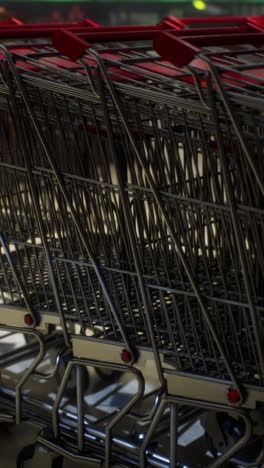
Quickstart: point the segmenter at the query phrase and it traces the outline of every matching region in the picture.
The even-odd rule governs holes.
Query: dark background
[[[204,0],[205,6],[204,10],[198,10],[194,5],[195,2],[189,1],[182,2],[174,1],[168,2],[164,1],[154,2],[133,2],[125,1],[113,2],[109,1],[105,2],[101,1],[65,2],[45,2],[33,0],[29,2],[18,1],[12,2],[0,2],[0,19],[4,19],[11,16],[14,16],[26,22],[58,22],[73,22],[81,20],[87,17],[103,25],[132,24],[153,24],[159,22],[164,16],[171,15],[180,17],[183,16],[214,16],[237,15],[259,15],[264,14],[264,1],[256,3],[252,1],[247,2],[243,1],[235,1],[235,2]]]

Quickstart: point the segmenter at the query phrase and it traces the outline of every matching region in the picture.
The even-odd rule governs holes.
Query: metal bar
[[[38,436],[38,442],[44,446],[55,452],[67,457],[68,458],[74,461],[79,462],[83,462],[91,464],[95,464],[95,466],[102,466],[102,459],[87,456],[83,456],[75,454],[69,450],[66,449],[48,440],[42,436]]]
[[[63,30],[68,31],[76,35],[76,37],[82,38],[92,43],[95,42],[136,41],[152,40],[161,34],[168,33],[175,37],[179,37],[197,46],[222,45],[240,44],[252,42],[263,43],[263,35],[260,31],[252,32],[246,32],[246,27],[202,28],[198,29],[182,30],[154,26],[146,27],[136,27],[102,27],[88,28],[84,27],[64,28]],[[16,29],[0,29],[0,39],[22,39],[50,37],[63,29],[56,27],[43,28],[39,27],[27,29],[24,25],[24,28]]]
[[[0,421],[3,422],[14,423],[15,419],[13,416],[6,414],[0,413]]]
[[[180,242],[175,234],[174,229],[165,209],[157,187],[157,185],[151,174],[149,169],[144,161],[133,134],[131,130],[125,113],[121,106],[114,87],[108,75],[104,64],[101,58],[96,51],[90,49],[90,53],[96,58],[99,68],[103,74],[114,104],[118,111],[122,122],[126,131],[135,155],[144,172],[156,203],[160,211],[161,216],[166,224],[174,245],[187,275],[198,302],[203,314],[206,323],[221,355],[233,383],[240,394],[240,385],[238,384],[237,377],[234,371],[232,364],[220,339],[210,316],[204,303],[204,300],[200,292],[196,281],[192,274],[181,246]]]
[[[73,358],[67,365],[59,390],[52,409],[52,425],[55,439],[58,439],[59,433],[59,424],[58,420],[59,408],[60,403],[63,397],[65,388],[72,368],[77,365],[84,366],[101,367],[131,373],[136,379],[138,383],[137,392],[119,412],[107,426],[105,434],[105,463],[107,468],[110,461],[111,437],[111,430],[119,421],[134,405],[144,394],[144,381],[141,373],[135,368],[112,363],[110,364],[103,362],[96,361],[88,359],[81,359]]]
[[[89,256],[95,272],[103,291],[107,302],[119,329],[125,344],[131,355],[133,363],[134,359],[134,351],[120,317],[114,305],[107,287],[101,274],[99,266],[95,260],[91,249],[89,240],[84,229],[80,223],[75,209],[66,190],[64,181],[53,157],[47,146],[46,142],[42,134],[41,128],[34,115],[31,104],[18,73],[17,72],[7,49],[1,45],[0,48],[4,54],[11,69],[26,107],[40,143],[57,180],[58,185],[67,204],[77,230],[83,245]],[[64,324],[64,318],[61,312],[61,323]]]
[[[198,408],[229,413],[234,413],[234,415],[242,417],[246,423],[246,431],[245,436],[248,441],[250,436],[249,433],[251,434],[252,424],[249,418],[249,413],[243,411],[238,409],[234,409],[224,405],[211,404],[199,400],[182,398],[177,397],[173,398],[163,398],[163,407],[159,410],[159,414],[156,418],[155,424],[152,423],[151,435],[149,431],[145,434],[143,445],[140,446],[140,452],[143,448],[143,461],[140,465],[141,468],[145,467],[145,454],[146,456],[146,461],[151,464],[156,460],[157,465],[153,466],[162,466],[169,467],[169,458],[162,456],[150,449],[149,449],[146,455],[146,450],[152,435],[164,410],[167,403],[172,403],[187,406],[193,406]],[[38,441],[48,446],[53,450],[58,451],[68,457],[76,460],[89,461],[89,457],[78,455],[68,450],[58,446],[56,443],[48,441],[45,437],[39,436]],[[101,440],[105,440],[105,434],[101,431],[92,428],[88,422],[87,430],[84,436],[89,438],[89,433],[92,437],[96,437]],[[113,442],[119,445],[120,448],[126,449],[131,448],[136,453],[139,448],[136,446],[117,437],[113,437]],[[46,407],[42,401],[39,405],[36,401],[36,406],[48,410],[50,413],[52,410],[52,405]],[[31,397],[23,396],[23,399],[30,404],[35,404]],[[68,417],[72,417],[73,420],[76,421],[77,415],[72,413],[67,412]],[[15,393],[10,390],[7,390],[7,396],[15,397]],[[216,462],[218,463],[217,468],[219,468],[224,461],[222,457]],[[66,416],[65,412],[60,409],[60,417]],[[244,442],[240,440],[239,442],[241,446],[236,448],[238,451],[244,444]],[[98,461],[98,463],[102,462],[103,457]],[[215,465],[209,467],[211,468],[215,468]],[[35,417],[39,420],[38,416]],[[1,389],[2,392],[5,389]]]
[[[177,411],[177,405],[173,403],[170,403],[170,468],[177,468],[178,464],[178,432]]]
[[[249,307],[253,325],[260,367],[262,374],[262,380],[264,377],[264,358],[262,342],[263,338],[260,333],[259,322],[252,297],[253,295],[251,290],[246,261],[245,247],[243,237],[241,233],[241,228],[238,216],[236,210],[235,201],[232,192],[232,185],[227,168],[225,157],[225,152],[221,142],[221,139],[219,134],[216,116],[216,109],[214,109],[214,116],[218,137],[220,159],[222,164],[228,200],[231,210],[232,223],[236,238],[237,246],[239,253],[240,261],[245,284]],[[253,166],[255,176],[264,195],[264,183],[260,180],[255,168],[253,159],[251,156],[244,139],[240,133],[234,116],[221,83],[215,67],[210,63],[209,66],[218,85],[218,90],[234,126],[240,138],[240,142],[243,149],[249,162],[251,167]]]
[[[38,371],[34,371],[34,375],[40,378],[45,380],[49,380],[53,379],[56,375],[57,371],[62,360],[62,358],[65,353],[65,345],[64,347],[61,351],[57,356],[55,365],[52,371],[48,374]],[[56,345],[58,345],[58,341],[57,340]],[[66,342],[62,343],[65,344],[65,343]]]
[[[84,395],[83,374],[83,367],[80,365],[76,365],[76,380],[77,402],[77,422],[78,444],[78,448],[79,452],[83,452],[84,438],[83,432],[84,430]]]
[[[66,324],[62,309],[60,297],[55,273],[51,254],[49,246],[47,240],[47,236],[45,230],[44,224],[42,218],[40,205],[39,200],[37,194],[36,187],[32,171],[32,165],[30,159],[30,153],[26,147],[26,143],[23,136],[23,129],[20,128],[20,131],[18,136],[20,140],[24,158],[27,177],[28,179],[30,193],[39,230],[39,232],[42,242],[45,255],[51,283],[59,315],[64,337],[65,342],[68,347],[70,346]],[[16,102],[13,98],[14,111],[19,115],[18,111],[16,107]],[[17,119],[17,125],[21,126],[20,125],[20,119]],[[9,82],[10,89],[11,91],[11,86]]]
[[[240,23],[244,21],[249,18],[249,17],[241,16],[212,16],[210,17],[187,17],[182,19],[182,20],[186,25],[193,24],[199,24],[203,23],[213,24],[220,23],[218,24],[225,23]],[[254,19],[258,19],[258,16],[254,17],[250,17],[251,18]]]
[[[105,436],[105,468],[110,468],[111,464],[111,435],[112,429],[116,426],[123,416],[127,414],[131,408],[135,405],[138,400],[141,399],[144,393],[144,381],[141,373],[138,372],[133,374],[136,377],[138,384],[137,392],[131,399],[118,413],[106,427]]]
[[[143,443],[141,444],[140,451],[140,458],[139,460],[140,464],[140,468],[145,468],[146,464],[146,453],[147,447],[155,430],[164,411],[167,403],[165,399],[163,398],[162,398],[159,403],[156,409],[156,411],[148,430],[146,434],[145,435]]]
[[[37,339],[39,343],[39,352],[31,364],[27,369],[16,385],[16,390],[15,388],[16,393],[15,397],[16,403],[16,423],[19,424],[21,423],[22,415],[22,410],[21,406],[22,402],[22,389],[26,382],[40,363],[45,356],[46,352],[45,340],[41,334],[36,330],[16,327],[6,326],[0,325],[0,329],[7,330],[17,333],[21,333],[31,335]]]
[[[0,243],[2,244],[2,248],[3,248],[7,259],[12,270],[13,275],[18,286],[21,292],[27,308],[32,318],[32,327],[36,326],[37,322],[37,318],[36,315],[31,306],[29,297],[26,289],[21,281],[12,257],[4,238],[2,234],[0,232]]]
[[[74,33],[81,32],[89,32],[94,29],[97,32],[106,32],[116,30],[114,31],[120,32],[133,31],[137,32],[144,31],[153,31],[165,28],[162,24],[152,25],[143,25],[111,26],[95,26],[87,25],[87,26],[76,23],[70,24],[56,24],[58,23],[50,24],[39,24],[32,24],[10,25],[0,25],[0,32],[9,32],[14,31],[14,37],[17,31],[28,31],[37,32],[38,30],[45,33],[48,31],[52,32],[61,29],[65,29]]]
[[[85,28],[84,23],[88,22],[87,23],[87,28],[89,28],[93,27],[92,23],[97,24],[93,22],[88,19],[83,20],[80,24],[80,22],[70,23],[49,23],[27,24],[29,23],[21,24],[0,24],[0,29],[3,30],[14,30],[14,31],[22,29],[22,30],[27,29],[34,29],[32,30],[41,29],[54,29],[62,28],[62,29],[66,28],[70,30],[72,28],[80,28],[84,29]]]
[[[246,445],[252,435],[253,431],[253,425],[248,412],[239,409],[231,408],[227,406],[207,403],[196,400],[174,397],[169,396],[167,402],[173,402],[181,404],[204,408],[209,410],[213,410],[221,412],[231,413],[242,418],[245,424],[245,432],[241,438],[231,447],[216,460],[210,464],[208,468],[218,468],[222,466],[224,462],[228,461],[234,454]]]
[[[13,364],[19,360],[32,356],[32,354],[36,352],[38,348],[38,346],[37,342],[30,344],[30,347],[28,344],[17,349],[15,349],[7,353],[5,353],[1,355],[0,364],[0,368],[7,367]],[[48,337],[45,340],[47,346],[51,346],[55,343],[58,344],[58,336],[54,337]],[[36,370],[33,374],[38,374]],[[41,374],[42,378],[46,374]]]
[[[134,31],[122,32],[124,31],[118,32],[113,31],[107,32],[101,32],[97,33],[93,31],[89,32],[82,32],[78,33],[78,37],[82,38],[90,43],[99,42],[130,41],[135,41],[152,40],[157,37],[162,37],[163,34],[167,33],[176,38],[179,37],[189,43],[196,46],[205,46],[228,45],[237,44],[264,43],[264,33],[248,33],[242,34],[236,30],[231,34],[212,34],[212,30],[208,35],[194,35],[195,30],[188,31],[184,30],[183,31],[173,30],[164,30],[160,31],[143,31],[139,33]]]
[[[112,132],[110,135],[111,125],[108,116],[106,105],[104,105],[105,113],[105,119],[109,126],[109,135],[112,148],[112,152],[116,169],[120,192],[123,213],[134,260],[138,281],[143,303],[143,312],[145,315],[152,346],[158,375],[161,385],[164,387],[165,383],[159,354],[153,328],[146,291],[146,287],[141,269],[142,269],[142,262],[140,258],[140,254],[137,247],[137,243],[134,226],[129,207],[127,194],[125,190],[125,182],[120,169],[120,163],[116,154]],[[102,102],[105,104],[103,92],[102,88],[100,88]]]

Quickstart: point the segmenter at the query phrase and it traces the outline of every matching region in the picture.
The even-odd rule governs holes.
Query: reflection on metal
[[[36,38],[27,44],[15,28],[23,44],[1,44],[0,109],[0,327],[1,370],[0,421],[19,423],[25,419],[40,429],[37,442],[60,455],[95,466],[181,468],[193,466],[193,447],[199,454],[195,462],[206,468],[217,468],[229,461],[239,466],[263,466],[264,361],[263,357],[264,267],[263,235],[264,231],[263,191],[264,50],[251,44],[261,45],[263,40],[263,18],[229,18],[208,20],[167,18],[160,25],[144,27],[100,28],[94,24],[71,26],[53,36],[54,46],[47,38],[55,28],[51,26],[36,31],[31,25],[23,33]],[[13,31],[0,25],[0,36]],[[204,8],[203,2],[194,2],[197,8]],[[176,46],[167,51],[164,42]],[[179,56],[186,67],[179,68]],[[73,63],[72,53],[80,58]]]

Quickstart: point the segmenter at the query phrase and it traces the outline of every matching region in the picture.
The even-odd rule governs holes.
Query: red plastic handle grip
[[[79,22],[71,23],[48,23],[30,24],[26,24],[15,18],[10,18],[6,20],[0,21],[0,29],[8,29],[12,30],[27,29],[49,29],[68,28],[70,29],[76,27],[96,27],[99,25],[88,18]]]
[[[220,17],[197,17],[191,18],[191,17],[183,19],[184,24],[188,25],[193,24],[193,25],[198,24],[229,24],[227,23],[236,24],[241,24],[249,22],[262,23],[264,22],[264,18],[263,14],[258,16],[240,16],[234,17],[236,16]]]
[[[52,38],[54,46],[64,55],[74,61],[81,56],[92,42],[117,41],[122,40],[126,41],[135,40],[150,39],[154,37],[154,48],[163,58],[170,61],[179,67],[186,65],[200,51],[199,47],[206,46],[227,45],[251,43],[256,43],[260,44],[264,43],[264,33],[255,32],[253,33],[242,33],[240,28],[233,28],[232,34],[230,34],[230,28],[218,28],[213,29],[214,33],[218,31],[218,34],[211,34],[212,30],[207,30],[208,35],[205,35],[203,30],[169,30],[171,32],[149,31],[144,31],[140,32],[132,31],[123,31],[99,32],[97,27],[95,32],[91,31],[83,33],[77,35],[70,31],[65,30],[61,30],[55,33]],[[225,34],[228,29],[229,33]],[[203,33],[199,35],[200,31]]]
[[[181,29],[192,24],[194,25],[201,24],[207,25],[224,24],[230,23],[234,25],[241,25],[246,23],[263,24],[264,22],[264,16],[226,17],[209,17],[187,18],[181,18],[181,19],[171,16],[169,16],[164,18],[158,26],[166,28]],[[99,26],[95,22],[88,18],[76,23],[56,23],[54,24],[50,23],[26,24],[15,18],[8,18],[8,19],[0,21],[0,28],[5,27],[15,29],[18,27],[24,27],[28,29],[36,28],[47,29],[47,28],[54,29],[60,28],[63,29],[69,29],[78,26],[87,26],[94,27]],[[142,29],[146,30],[149,29],[156,28],[156,25],[140,25],[132,26],[121,26],[115,29],[131,30]],[[104,27],[105,30],[109,30],[114,27]]]
[[[13,29],[0,27],[0,39],[31,38],[51,37],[56,32],[62,30],[71,32],[83,39],[85,39],[91,42],[126,41],[153,40],[161,31],[170,32],[180,37],[183,36],[189,37],[198,35],[209,36],[213,34],[238,34],[246,31],[245,27],[207,28],[196,29],[176,30],[169,28],[164,30],[160,25],[150,26],[149,27],[143,26],[139,27],[135,26],[129,27],[125,26],[116,28],[112,27],[83,27],[79,26],[68,28],[57,28],[59,27],[39,28],[34,25],[34,28],[27,28],[25,24],[23,27]]]
[[[247,17],[243,16],[225,16],[221,17],[187,17],[183,19],[184,24],[187,25],[194,24],[192,25],[199,24],[227,24],[229,23],[234,24],[238,24],[242,22],[244,22]]]
[[[210,36],[202,35],[196,35],[192,37],[188,36],[182,36],[182,40],[188,40],[191,44],[202,47],[203,46],[217,46],[232,45],[247,44],[251,44],[256,43],[260,45],[264,43],[264,32],[253,32],[251,33],[227,34],[214,34]],[[172,35],[173,38],[175,36],[170,33],[166,33]]]
[[[149,33],[151,38],[151,34],[160,31],[164,29],[164,25],[160,24],[156,25],[124,26],[112,27],[102,27],[95,24],[91,27],[90,20],[85,20],[79,24],[75,23],[76,24],[42,24],[38,25],[34,24],[26,25],[8,25],[0,26],[0,39],[21,38],[30,38],[51,37],[52,34],[62,29],[79,35],[79,34],[91,31],[101,34],[102,33],[108,34],[110,35],[114,33],[116,37],[124,35],[131,33],[133,37],[142,34]],[[167,27],[166,30],[170,30],[172,29]]]
[[[264,44],[264,33],[254,32],[256,33],[234,34],[215,35],[207,36],[194,36],[192,37],[184,36],[180,38],[171,33],[161,33],[154,39],[154,48],[160,55],[164,59],[169,61],[178,67],[181,67],[188,64],[194,57],[196,55],[201,52],[200,47],[207,46],[224,46],[229,45],[252,44],[257,44],[259,45]]]
[[[90,20],[85,20],[79,23],[66,23],[60,24],[56,23],[44,24],[12,24],[6,23],[2,25],[0,21],[0,30],[10,30],[17,31],[26,29],[29,30],[50,30],[65,29],[69,30],[88,29],[92,29],[96,28],[98,31],[105,32],[113,30],[120,31],[134,31],[149,30],[151,31],[165,29],[172,29],[161,25],[137,25],[119,26],[115,27],[111,26],[100,26],[95,23],[90,25]]]
[[[16,27],[24,24],[23,23],[23,22],[16,18],[12,17],[9,18],[5,20],[0,21],[0,27],[6,26],[8,27],[12,27],[12,26]]]
[[[27,38],[50,37],[51,33],[63,29],[79,34],[90,31],[100,33],[109,33],[97,39],[103,41],[114,40],[135,40],[154,39],[154,34],[161,30],[185,31],[187,35],[197,35],[201,34],[205,35],[214,34],[237,33],[245,31],[256,30],[260,31],[264,30],[264,16],[254,17],[242,17],[192,18],[178,19],[170,16],[165,18],[160,24],[156,25],[124,26],[112,27],[103,27],[99,26],[90,19],[86,19],[78,23],[48,24],[18,24],[18,20],[12,19],[6,20],[0,24],[0,38]],[[211,27],[204,27],[197,29],[184,29],[185,25],[192,24],[209,24]],[[239,23],[239,26],[219,27],[219,25],[225,22],[230,22],[235,23]]]
[[[115,27],[111,26],[100,26],[88,18],[78,23],[59,23],[51,24],[53,23],[25,24],[15,18],[10,18],[7,20],[0,21],[0,29],[5,30],[24,30],[24,29],[37,31],[41,29],[44,33],[49,30],[65,29],[70,30],[83,27],[97,28],[98,32],[107,32],[114,31],[118,32],[125,31],[153,31],[163,29],[174,29],[182,30],[186,25],[193,24],[199,24],[220,25],[227,22],[237,23],[237,26],[241,28],[247,24],[259,26],[264,24],[264,16],[252,17],[236,17],[198,18],[186,18],[180,19],[170,16],[163,19],[158,25],[137,25],[119,26]],[[207,26],[202,28],[205,31],[211,29]],[[217,26],[213,26],[212,30]]]
[[[258,31],[253,33],[245,33],[245,30],[238,27],[231,28],[212,28],[204,30],[205,29],[181,30],[151,30],[133,31],[128,30],[124,31],[116,31],[116,29],[112,29],[111,31],[102,31],[102,29],[96,28],[89,30],[81,31],[77,32],[79,38],[84,39],[90,42],[141,41],[144,40],[152,40],[161,35],[166,33],[170,34],[174,37],[180,37],[198,45],[214,45],[232,43],[238,44],[240,39],[250,40],[255,38],[260,41],[262,35]]]
[[[85,41],[81,39],[75,34],[70,31],[66,30],[59,30],[53,34],[52,39],[53,44],[60,53],[64,56],[69,58],[70,60],[75,61],[83,55],[85,51],[90,45]]]

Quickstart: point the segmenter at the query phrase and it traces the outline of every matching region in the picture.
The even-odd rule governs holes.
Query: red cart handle
[[[198,47],[205,46],[209,46],[253,43],[260,45],[264,43],[264,34],[257,31],[253,33],[241,33],[241,28],[215,28],[208,30],[201,29],[187,30],[165,30],[161,32],[160,30],[127,31],[116,31],[116,29],[109,31],[104,31],[100,28],[94,28],[94,30],[76,33],[66,30],[60,30],[53,34],[52,39],[53,44],[61,54],[69,58],[74,61],[78,59],[93,42],[124,41],[154,40],[154,49],[160,54],[162,58],[171,62],[179,68],[185,65],[200,51]]]
[[[0,27],[6,26],[11,27],[13,26],[16,27],[20,25],[23,25],[24,23],[18,19],[13,17],[11,17],[5,20],[0,21]]]
[[[264,21],[263,20],[264,16],[263,15],[261,16],[240,16],[234,17],[236,16],[231,16],[225,17],[227,16],[219,17],[189,17],[182,19],[185,25],[189,26],[190,25],[204,24],[209,25],[213,25],[217,24],[221,25],[225,24],[240,25],[244,23],[246,23],[252,20],[258,22]],[[167,17],[170,18],[172,17]]]
[[[229,17],[207,18],[185,18],[180,20],[173,17],[167,17],[158,25],[106,27],[99,26],[91,20],[87,19],[79,23],[63,24],[54,24],[26,25],[20,24],[14,19],[7,20],[0,24],[0,38],[29,38],[52,37],[54,46],[65,56],[73,60],[78,59],[93,42],[154,40],[154,47],[162,58],[171,62],[178,67],[182,67],[191,61],[194,56],[201,51],[198,47],[207,46],[252,43],[259,45],[263,44],[264,16],[257,17]],[[209,25],[215,24],[217,27],[203,27],[191,29],[183,29],[190,24]],[[222,24],[229,24],[229,26],[218,27]]]
[[[115,27],[111,26],[100,26],[91,20],[87,19],[80,22],[81,23],[61,24],[8,24],[0,25],[0,39],[17,38],[29,38],[50,37],[53,33],[62,29],[72,32],[76,34],[80,34],[85,32],[92,31],[99,33],[118,34],[134,33],[134,35],[141,34],[145,32],[151,33],[157,32],[163,30],[179,30],[186,26],[181,21],[174,18],[174,22],[169,25],[162,22],[156,25],[137,25],[119,26]]]
[[[226,32],[235,33],[244,32],[254,30],[262,30],[263,22],[263,16],[257,17],[217,18],[189,18],[179,19],[171,16],[163,19],[160,24],[154,25],[124,26],[113,27],[109,26],[103,27],[98,25],[90,19],[86,19],[78,23],[44,24],[22,24],[19,20],[13,19],[6,20],[0,24],[0,38],[4,39],[11,38],[19,38],[50,37],[51,33],[63,29],[70,31],[77,34],[88,31],[90,29],[96,32],[113,34],[113,40],[119,40],[118,34],[120,33],[120,40],[130,40],[130,38],[126,39],[125,33],[131,33],[131,40],[137,39],[136,35],[139,34],[139,39],[153,39],[156,32],[162,30],[183,30],[192,23],[202,25],[210,25],[210,27],[201,27],[198,29],[188,29],[188,33],[193,34],[212,34],[217,33],[221,34]],[[227,27],[219,26],[224,23],[238,24]],[[108,40],[107,34],[104,40]],[[152,37],[151,33],[155,34]]]
[[[69,28],[86,26],[89,27],[94,27],[99,25],[88,18],[83,20],[79,22],[71,23],[48,23],[30,24],[26,24],[19,20],[15,18],[9,18],[0,22],[0,30],[10,29],[15,31],[21,29],[29,29],[27,30],[34,29],[34,30],[41,29],[48,29]]]
[[[249,17],[245,16],[231,17],[211,17],[181,18],[181,19],[171,16],[167,16],[161,21],[160,26],[164,26],[164,29],[172,28],[175,29],[182,29],[191,25],[200,25],[202,24],[207,26],[229,24],[240,26],[246,23],[251,23],[256,25],[264,23],[264,16],[255,16]],[[95,27],[99,25],[92,20],[87,18],[77,23],[41,23],[36,26],[36,24],[25,24],[17,18],[12,17],[5,20],[0,21],[0,27],[5,26],[12,29],[18,26],[23,26],[28,29],[37,28],[41,29],[54,28],[58,28],[69,29],[76,26],[86,26]],[[146,26],[125,26],[122,28],[143,28],[145,29],[149,27],[148,25]]]
[[[201,52],[199,47],[208,46],[222,46],[229,45],[252,44],[256,46],[261,46],[264,42],[264,33],[260,32],[239,34],[210,35],[212,36],[197,35],[192,37],[184,36],[180,38],[169,32],[161,33],[154,39],[154,48],[162,58],[172,63],[177,67],[181,67],[187,65],[195,56]]]

